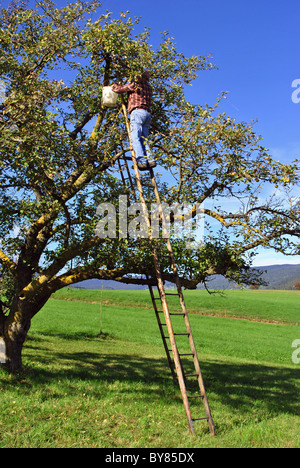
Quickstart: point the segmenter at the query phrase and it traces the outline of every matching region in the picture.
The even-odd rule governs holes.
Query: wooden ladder
[[[134,151],[132,145],[130,127],[126,106],[122,98],[122,109],[125,119],[136,182],[141,203],[148,226],[148,233],[153,259],[159,297],[156,297],[148,276],[148,285],[153,306],[162,338],[168,361],[174,382],[178,383],[180,388],[184,406],[186,413],[190,432],[194,435],[196,434],[194,422],[201,420],[206,420],[211,434],[215,436],[215,428],[210,409],[198,358],[190,324],[182,290],[181,283],[170,239],[166,239],[166,247],[168,252],[169,262],[172,270],[176,285],[177,292],[166,292],[163,281],[158,252],[151,234],[151,227],[141,179]],[[123,182],[126,188],[128,180],[136,201],[135,191],[132,178],[130,172],[126,159],[124,158],[124,166],[119,165]],[[205,417],[197,418],[191,417],[191,400],[196,401],[202,401],[205,409]],[[153,169],[150,169],[151,182],[155,196],[160,216],[163,220],[164,215],[157,185],[154,174]],[[185,337],[188,341],[190,349],[188,353],[180,353],[175,339],[180,336]],[[177,296],[180,304],[180,312],[170,312],[167,296]],[[184,324],[184,330],[181,332],[174,332],[172,321],[176,317],[182,317]],[[186,359],[190,358],[193,363],[193,371],[188,373],[184,371],[182,358]],[[196,394],[188,394],[188,386],[192,378],[197,382],[197,390]],[[123,172],[123,168],[127,173],[127,177],[125,179]]]

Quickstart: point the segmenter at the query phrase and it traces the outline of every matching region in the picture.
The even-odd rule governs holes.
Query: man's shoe
[[[145,160],[143,161],[137,161],[139,170],[142,171],[146,171],[156,167],[156,162],[154,161]]]

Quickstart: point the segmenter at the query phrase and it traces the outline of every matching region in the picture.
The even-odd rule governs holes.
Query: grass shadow
[[[138,391],[138,397],[147,400],[160,396],[168,402],[171,394],[178,395],[178,403],[182,404],[179,390],[173,383],[166,358],[144,356],[140,354],[125,353],[123,348],[118,351],[119,342],[107,334],[100,337],[78,333],[73,336],[59,335],[59,339],[65,342],[63,348],[56,349],[51,335],[43,333],[43,340],[35,336],[26,343],[26,348],[30,355],[35,354],[39,367],[31,364],[25,368],[25,380],[31,384],[27,387],[48,384],[55,380],[65,383],[68,391],[72,391],[72,381],[85,381],[91,383],[89,391],[97,397],[99,390],[97,383],[102,382],[110,383],[124,381],[131,383],[143,382]],[[240,363],[212,360],[201,363],[205,385],[212,408],[215,400],[228,408],[231,412],[249,413],[256,404],[262,404],[265,409],[275,415],[282,413],[293,415],[299,414],[299,402],[298,402],[300,374],[299,368],[290,368],[270,366],[248,363]],[[81,339],[85,339],[83,348],[77,350],[77,344]],[[185,370],[190,363],[183,359],[183,363]],[[195,386],[191,385],[191,393],[196,390]],[[102,385],[101,392],[105,391],[105,386]]]

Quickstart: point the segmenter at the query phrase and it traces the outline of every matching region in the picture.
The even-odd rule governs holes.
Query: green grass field
[[[300,365],[292,362],[293,342],[299,338],[300,293],[289,291],[229,291],[222,295],[209,295],[203,291],[186,291],[185,295],[196,345],[217,432],[216,438],[210,435],[205,422],[197,422],[198,436],[193,438],[189,433],[179,389],[172,382],[148,291],[93,291],[66,289],[57,293],[34,319],[23,353],[24,371],[21,376],[13,377],[0,370],[1,399],[0,404],[0,448],[43,447],[160,448],[235,447],[299,447],[299,415]],[[202,406],[192,408],[196,417],[202,417]],[[187,344],[179,341],[179,347],[183,351]],[[174,322],[174,328],[180,330],[181,323]],[[103,334],[98,337],[101,325]]]

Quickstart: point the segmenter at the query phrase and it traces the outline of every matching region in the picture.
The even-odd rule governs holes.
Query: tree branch
[[[251,250],[255,249],[255,248],[266,244],[271,241],[276,239],[281,238],[285,235],[290,236],[295,236],[300,238],[300,228],[295,228],[297,229],[279,229],[267,236],[263,236],[263,237],[255,241],[254,241],[240,249],[236,251],[236,254],[239,255]]]
[[[64,251],[61,255],[57,256],[52,265],[41,273],[41,278],[40,282],[45,282],[51,280],[66,264],[69,261],[84,253],[90,249],[102,243],[104,240],[98,237],[93,237],[83,242]]]
[[[52,290],[54,292],[64,287],[83,281],[90,279],[115,280],[120,281],[124,275],[128,273],[125,268],[118,268],[110,270],[100,270],[100,269],[96,271],[90,268],[86,267],[78,267],[78,268],[70,270],[64,274],[58,277],[53,278],[48,284],[48,285]]]
[[[17,269],[17,265],[1,250],[0,251],[0,263],[10,270],[10,272],[14,275],[15,275]]]
[[[75,140],[78,134],[85,126],[94,116],[96,114],[94,114],[90,112],[85,115],[81,123],[71,132],[70,133],[70,138],[74,140]]]
[[[113,166],[118,159],[130,150],[129,147],[117,153],[113,158],[103,162],[96,168],[91,163],[72,184],[70,184],[72,175],[66,182],[65,190],[62,190],[62,199],[65,203],[74,196],[79,191],[86,185],[98,174],[105,171],[110,167]],[[97,152],[96,150],[93,155],[96,156]]]

